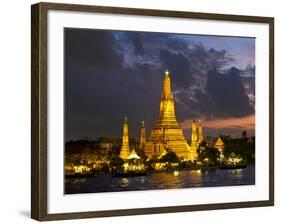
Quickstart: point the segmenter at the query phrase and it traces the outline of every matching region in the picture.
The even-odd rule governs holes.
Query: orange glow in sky
[[[202,124],[203,128],[222,129],[238,129],[251,130],[255,130],[255,115],[245,116],[247,117],[237,118],[220,119],[210,120],[202,120]],[[192,121],[193,120],[186,120],[180,125],[185,129],[190,129]]]

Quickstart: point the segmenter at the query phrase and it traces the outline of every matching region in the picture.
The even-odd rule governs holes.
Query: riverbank
[[[219,165],[215,165],[217,166],[195,166],[189,167],[173,168],[169,168],[162,170],[155,170],[151,169],[146,172],[148,175],[152,173],[158,173],[164,172],[164,173],[176,171],[195,170],[201,170],[205,171],[219,169],[228,169],[227,167],[223,167]],[[107,171],[88,171],[90,172],[82,173],[65,173],[65,178],[75,178],[73,177],[81,178],[85,178],[92,177],[100,175],[108,174],[112,174],[114,177],[113,172]],[[233,167],[229,167],[229,169],[237,169],[246,168],[246,166],[231,166]],[[250,163],[246,165],[249,166],[255,166],[255,163]]]

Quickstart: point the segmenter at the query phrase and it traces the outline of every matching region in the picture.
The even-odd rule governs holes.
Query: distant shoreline
[[[148,171],[148,175],[152,173],[170,173],[174,171],[179,171],[196,170],[194,171],[203,169],[207,171],[212,170],[222,169],[221,168],[220,164],[215,166],[198,166],[190,167],[178,168],[174,168],[163,170],[150,170]],[[99,171],[96,176],[94,173],[82,174],[64,174],[65,178],[84,178],[100,176],[107,174],[112,174],[112,172],[108,171],[109,172]],[[255,166],[255,163],[248,163],[247,166]],[[244,169],[242,168],[237,168],[240,169]],[[234,167],[233,169],[235,169]]]

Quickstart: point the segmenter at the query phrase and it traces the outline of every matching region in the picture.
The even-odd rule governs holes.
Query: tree
[[[77,153],[69,153],[65,154],[65,165],[70,167],[77,166],[81,165],[81,154]]]
[[[77,159],[77,161],[76,159],[73,163],[74,166],[80,166],[81,165],[81,161]]]
[[[110,162],[110,165],[116,167],[121,167],[124,163],[124,161],[118,156],[116,156],[112,158]]]
[[[117,157],[118,158],[119,158],[120,148],[119,144],[118,146],[114,145],[111,149],[107,151],[106,158],[110,163],[114,160],[115,162]]]
[[[175,153],[176,152],[170,151],[168,153],[162,156],[160,160],[161,162],[176,163],[180,160],[179,159]]]
[[[205,165],[217,165],[219,162],[220,155],[220,151],[219,150],[215,148],[209,147],[205,146],[207,147],[200,147],[198,151],[197,150],[198,156],[198,161],[202,162]]]
[[[234,153],[237,156],[241,157],[244,161],[247,161],[248,157],[252,157],[250,156],[254,154],[254,144],[249,144],[247,141],[247,139],[232,139],[232,140],[228,142],[225,146],[224,151],[224,155],[227,159],[228,158]]]
[[[246,130],[242,132],[241,135],[243,139],[246,139],[247,137],[247,131]]]

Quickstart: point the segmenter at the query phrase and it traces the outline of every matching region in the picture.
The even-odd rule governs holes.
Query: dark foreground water
[[[112,177],[111,174],[104,174],[96,177],[80,178],[67,178],[65,181],[65,194],[85,193],[106,192],[141,190],[164,189],[190,188],[195,187],[208,187],[223,186],[246,185],[255,185],[255,166],[247,166],[247,168],[230,170],[213,169],[203,172],[199,170],[182,170],[177,174],[172,172],[170,173],[164,172],[152,172],[150,175],[138,177],[130,177],[126,178],[118,177]]]

